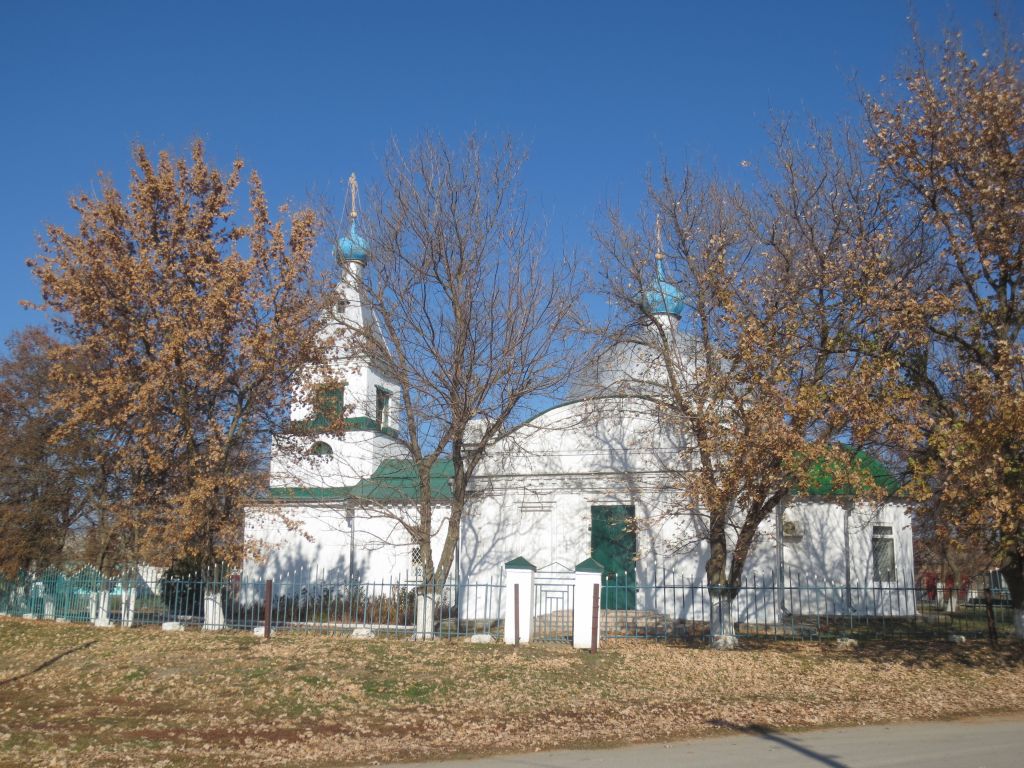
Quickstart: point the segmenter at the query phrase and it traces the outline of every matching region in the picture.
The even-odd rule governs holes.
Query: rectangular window
[[[895,556],[893,530],[891,526],[874,526],[872,533],[872,562],[874,582],[894,582],[896,577]]]
[[[317,415],[323,417],[331,422],[343,416],[344,410],[344,388],[338,387],[321,390],[318,394],[316,406]]]
[[[423,556],[420,546],[414,546],[411,551],[412,576],[414,580],[419,581],[423,579],[424,570],[423,565]]]
[[[344,413],[344,386],[335,386],[323,385],[313,389],[311,393],[311,412],[306,419],[297,422],[297,426],[308,434],[320,434],[339,429],[338,424]]]
[[[379,429],[384,429],[390,427],[390,401],[391,393],[387,390],[377,386],[376,391],[376,421]]]

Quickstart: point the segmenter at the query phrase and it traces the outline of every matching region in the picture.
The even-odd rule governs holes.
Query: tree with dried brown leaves
[[[897,80],[902,92],[866,101],[870,127],[867,145],[879,164],[879,180],[926,229],[931,243],[925,271],[907,293],[908,309],[917,311],[928,327],[930,339],[906,357],[906,373],[924,396],[929,430],[914,456],[918,493],[927,503],[937,534],[949,541],[972,539],[985,544],[1007,579],[1014,602],[1018,635],[1024,637],[1024,302],[1024,82],[1019,47],[1007,43],[976,58],[967,53],[960,35],[951,32],[935,52],[919,42],[916,59]]]
[[[686,170],[679,178],[666,172],[650,188],[640,230],[631,228],[612,210],[608,228],[599,235],[606,257],[604,280],[619,321],[601,332],[609,347],[626,343],[644,350],[649,365],[635,374],[625,393],[655,405],[662,427],[676,431],[685,447],[672,474],[680,499],[674,514],[697,517],[694,531],[709,549],[706,573],[713,608],[712,639],[718,648],[735,645],[731,606],[762,525],[789,496],[811,485],[825,466],[837,486],[850,486],[864,499],[882,495],[859,453],[885,424],[907,423],[912,401],[888,353],[905,331],[888,323],[894,312],[893,232],[875,223],[881,202],[870,192],[863,164],[850,147],[819,133],[814,145],[799,150],[783,131],[779,137],[775,181],[756,197]],[[664,222],[664,237],[652,237],[651,223]]]
[[[164,151],[154,160],[141,145],[132,149],[135,163],[126,197],[106,175],[96,196],[81,194],[70,201],[80,220],[77,232],[50,225],[38,257],[28,262],[40,283],[42,300],[37,307],[49,313],[55,331],[65,344],[55,350],[51,407],[64,416],[57,438],[88,429],[95,440],[95,459],[106,480],[106,492],[95,500],[109,535],[97,557],[114,550],[121,556],[162,564],[190,555],[207,563],[239,558],[243,504],[265,488],[265,440],[286,417],[287,394],[297,372],[323,355],[317,333],[323,292],[311,261],[317,230],[313,213],[303,209],[273,222],[258,174],[250,172],[246,221],[234,209],[244,163],[237,159],[226,175],[208,165],[202,142],[193,143],[190,158],[175,158]]]
[[[63,421],[62,413],[49,407],[53,389],[52,362],[61,345],[41,328],[31,327],[14,334],[8,341],[8,355],[0,360],[0,572],[10,576],[22,569],[39,568],[62,563],[76,547],[85,531],[93,525],[91,495],[99,482],[87,430],[65,431],[58,437]]]

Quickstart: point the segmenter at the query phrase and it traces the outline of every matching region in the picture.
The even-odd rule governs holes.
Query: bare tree
[[[351,327],[343,344],[366,359],[375,360],[398,387],[395,438],[416,472],[415,504],[410,508],[380,503],[372,513],[393,519],[420,549],[424,581],[444,581],[452,568],[467,503],[467,488],[486,450],[502,433],[556,394],[572,371],[572,319],[579,297],[575,266],[567,261],[549,262],[540,233],[529,220],[527,199],[518,182],[525,156],[510,140],[493,146],[472,135],[458,148],[430,136],[405,152],[393,143],[384,159],[382,183],[367,193],[361,227],[370,255],[362,291],[375,321],[367,327]],[[450,488],[437,488],[438,466],[451,461]]]

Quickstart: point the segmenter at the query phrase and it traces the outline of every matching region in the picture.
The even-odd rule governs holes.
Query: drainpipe
[[[355,582],[356,578],[356,566],[355,562],[356,554],[355,521],[355,511],[350,509],[347,514],[350,529],[349,538],[349,562],[348,575],[350,584]]]
[[[784,563],[783,521],[785,506],[785,497],[777,504],[776,515],[777,562],[777,582],[779,591],[777,603],[778,603],[778,614],[780,617],[786,612],[785,594]]]
[[[853,609],[852,602],[851,571],[850,532],[849,530],[852,502],[844,502],[843,506],[844,512],[844,550],[845,572],[845,596],[848,613],[852,613]]]

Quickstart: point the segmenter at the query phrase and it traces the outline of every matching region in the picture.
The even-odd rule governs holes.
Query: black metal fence
[[[817,578],[793,571],[781,578],[775,573],[746,577],[738,589],[709,588],[705,579],[684,579],[665,572],[651,583],[638,583],[631,574],[606,575],[603,584],[601,626],[603,638],[705,639],[708,635],[713,600],[731,600],[731,612],[737,636],[788,639],[872,638],[933,639],[957,635],[986,638],[988,631],[988,611],[984,595],[970,590],[951,593],[896,582],[852,584]],[[999,636],[1013,637],[1013,610],[1005,596],[996,595],[992,605],[992,616]]]
[[[166,629],[246,630],[266,635],[277,632],[456,638],[502,638],[506,587],[502,581],[425,584],[415,578],[334,582],[293,575],[266,581],[237,574],[176,576],[148,567],[132,567],[110,577],[88,567],[69,573],[53,569],[0,580],[0,614],[108,626],[159,625]],[[651,582],[638,582],[634,574],[605,575],[600,596],[600,637],[703,641],[708,636],[714,601],[725,599],[731,604],[731,618],[740,637],[787,639],[871,638],[934,639],[955,635],[986,637],[989,625],[986,595],[966,590],[949,591],[895,583],[847,584],[794,573],[751,575],[736,590],[710,589],[704,580],[681,578],[665,572]],[[534,641],[572,642],[574,609],[592,610],[590,605],[574,606],[572,574],[538,575],[532,596]],[[1006,595],[995,594],[991,603],[992,619],[999,636],[1013,636],[1013,610]]]
[[[89,567],[69,574],[53,569],[38,574],[22,573],[15,579],[0,579],[0,614],[72,622],[90,622],[100,626],[158,625],[170,630],[197,628],[208,630],[235,629],[268,633],[280,631],[332,634],[417,635],[435,637],[498,636],[504,586],[501,582],[469,583],[444,582],[427,584],[409,577],[383,581],[334,582],[290,576],[272,580],[248,578],[240,574],[171,576],[150,568],[125,568],[115,576],[106,576]]]

